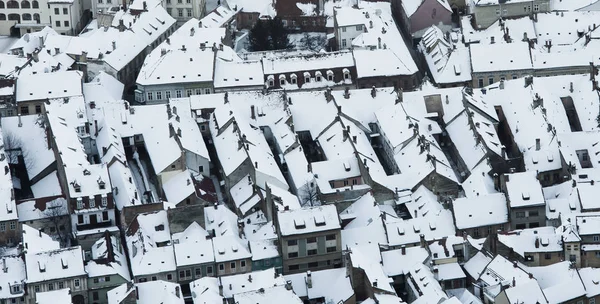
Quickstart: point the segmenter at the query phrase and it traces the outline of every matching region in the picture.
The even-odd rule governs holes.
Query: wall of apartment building
[[[458,230],[458,234],[460,235],[463,233],[465,233],[470,236],[474,238],[484,238],[493,233],[495,233],[499,231],[507,231],[510,225],[507,221],[507,223],[491,225],[476,227],[469,228]]]
[[[211,262],[206,264],[201,264],[182,266],[177,266],[177,281],[181,284],[185,283],[189,283],[190,281],[199,279],[208,276],[213,277],[216,275],[215,268],[216,270],[215,263]]]
[[[545,225],[546,221],[546,217],[545,213],[546,209],[544,204],[540,206],[532,207],[528,207],[510,208],[510,226],[511,230],[517,229],[534,228],[540,227]]]
[[[265,270],[267,269],[274,268],[277,273],[281,274],[282,272],[282,260],[280,256],[275,256],[277,257],[263,259],[261,260],[255,260],[254,259],[252,268],[254,272],[255,271]]]
[[[166,271],[168,272],[157,273],[146,275],[135,276],[134,279],[135,282],[144,282],[160,280],[172,282],[177,282],[177,275],[176,271]]]
[[[227,261],[220,261],[215,264],[216,268],[216,272],[217,276],[223,276],[230,275],[247,273],[252,271],[252,261],[250,257],[246,259],[235,260]]]
[[[17,103],[17,114],[20,115],[27,115],[40,114],[45,113],[45,111],[44,100],[34,100],[36,101],[31,101],[21,102]]]
[[[524,264],[531,267],[551,265],[563,261],[564,259],[562,249],[561,251],[551,252],[524,252]]]
[[[285,15],[280,17],[285,27],[289,30],[293,32],[324,32],[327,30],[326,26],[327,16],[299,16]],[[275,3],[279,4],[279,1]]]
[[[50,26],[60,34],[65,35],[76,35],[80,32],[84,25],[82,22],[83,13],[82,0],[74,0],[72,3],[52,0],[48,2],[51,25]]]
[[[371,88],[374,86],[378,88],[387,87],[394,87],[401,88],[404,90],[411,90],[415,88],[418,84],[418,80],[417,80],[419,72],[414,73],[416,74],[408,75],[382,76],[372,77],[368,77],[358,78],[356,82],[357,84],[357,88],[363,89],[366,88]]]
[[[533,69],[527,69],[523,70],[509,70],[501,71],[479,72],[472,72],[472,88],[479,88],[483,87],[499,82],[502,80],[517,79],[529,75],[533,75]],[[481,81],[483,81],[483,86],[481,86]]]
[[[87,293],[87,280],[86,276],[79,276],[77,277],[67,278],[63,278],[59,280],[46,281],[42,282],[29,282],[27,285],[27,294],[26,299],[27,303],[32,304],[36,304],[36,293],[66,288],[70,289],[72,298],[75,299],[75,297],[80,298],[81,295],[84,299],[84,302],[78,303],[73,302],[73,304],[79,304],[88,303],[87,298],[88,294]]]
[[[13,246],[20,242],[22,233],[22,224],[15,220],[11,220],[9,221],[4,221],[0,222],[0,246]],[[12,211],[16,213],[16,209]]]
[[[546,0],[532,0],[534,1],[518,2],[511,2],[509,1],[504,3],[492,5],[475,5],[472,9],[475,19],[475,23],[478,28],[487,28],[500,18],[511,18],[525,16],[535,13],[542,13],[550,11],[550,1]]]
[[[280,239],[281,245],[281,251],[283,262],[283,273],[287,274],[303,272],[309,270],[313,271],[325,269],[332,269],[337,262],[341,266],[342,251],[341,244],[341,234],[340,230],[330,230],[315,233],[311,233],[289,236],[282,236]],[[313,255],[308,255],[308,250],[317,250],[317,254]],[[335,235],[335,240],[327,240],[326,236]],[[308,243],[308,239],[316,239],[316,243]],[[327,253],[327,248],[335,248],[335,251]],[[298,245],[290,245],[289,241],[296,241]],[[297,257],[290,257],[289,253],[297,253]]]
[[[548,77],[566,75],[584,74],[589,73],[590,69],[590,65],[576,66],[570,66],[564,65],[566,66],[562,66],[550,68],[536,68],[533,75],[537,77]],[[568,86],[570,84],[566,83],[564,84]],[[590,87],[591,89],[591,82]]]
[[[585,250],[587,251],[583,251],[582,262],[581,267],[589,267],[600,268],[600,250]]]
[[[236,20],[237,28],[240,29],[250,29],[252,28],[259,17],[259,13],[257,12],[247,12],[239,11],[236,16]],[[236,7],[232,8],[232,9],[236,10]]]
[[[175,19],[176,19],[178,24],[181,25],[192,18],[200,19],[204,16],[205,12],[205,0],[166,0],[165,7],[166,11]]]
[[[352,49],[352,41],[361,34],[362,34],[369,30],[362,23],[354,25],[344,26],[338,26],[336,21],[335,24],[335,32],[336,42],[339,50],[348,49]],[[334,10],[334,16],[336,13]]]
[[[103,276],[99,277],[90,277],[87,279],[88,293],[88,298],[90,303],[102,303],[100,304],[108,303],[107,293],[108,291],[128,282],[123,277],[119,275],[114,274],[112,275]]]
[[[581,267],[581,247],[579,242],[563,242],[564,258],[565,261],[574,261],[577,267]]]
[[[163,104],[168,102],[169,98],[177,98],[188,97],[192,95],[198,95],[211,94],[213,91],[213,86],[212,82],[194,82],[190,83],[168,83],[157,85],[151,85],[147,86],[138,84],[136,91],[136,101],[147,104]]]

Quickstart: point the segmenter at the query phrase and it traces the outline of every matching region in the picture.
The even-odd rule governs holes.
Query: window
[[[327,78],[329,82],[330,81],[333,81],[334,79],[334,78],[333,74],[328,74]]]
[[[29,113],[29,107],[27,106],[23,106],[19,109],[21,109],[21,114],[24,115],[28,115]]]
[[[103,211],[102,214],[102,219],[103,221],[107,221],[109,220],[108,213],[107,211]]]
[[[285,80],[286,79],[282,78],[280,80],[280,85],[283,86],[285,85]]]
[[[575,262],[576,260],[576,255],[571,255],[570,254],[569,259],[571,262]]]
[[[288,258],[294,258],[298,257],[298,252],[289,252],[288,254]]]
[[[167,274],[167,280],[171,281],[173,278],[172,274]]]
[[[329,234],[331,235],[327,235],[326,238],[327,241],[332,240],[336,240],[336,235],[334,234]]]
[[[316,75],[315,79],[316,79],[317,82],[320,82],[322,80],[320,75]]]
[[[287,242],[288,246],[294,246],[298,245],[298,241],[296,240],[288,240]]]
[[[310,83],[310,77],[311,76],[307,75],[305,77],[305,83]]]
[[[162,100],[162,93],[163,92],[159,91],[157,92],[156,93],[156,99],[158,100]]]
[[[149,101],[152,101],[153,99],[153,92],[147,92],[147,99],[145,100]]]
[[[34,286],[34,291],[37,292],[35,293],[40,292],[40,287],[41,286],[38,285]]]
[[[183,9],[179,8],[178,11],[178,17],[183,17]],[[179,2],[182,0],[178,0]]]
[[[141,278],[138,280],[140,283],[147,282],[147,279],[145,278]]]
[[[168,14],[171,15],[172,15],[172,8],[168,8],[166,9]],[[170,3],[170,0],[167,0],[167,3]]]
[[[346,47],[347,46],[347,42],[346,39],[342,39],[342,47]]]
[[[317,241],[316,237],[309,237],[311,238],[307,238],[307,243],[316,243]]]
[[[241,262],[240,260],[240,266],[241,268],[245,268],[246,266],[246,261],[242,260]]]
[[[76,288],[80,288],[80,280],[78,279],[74,279],[74,287]]]
[[[89,203],[89,207],[91,208],[95,208],[95,199],[90,199]]]
[[[236,262],[231,262],[230,265],[230,269],[233,271],[235,271],[236,267]]]
[[[101,203],[102,207],[106,207],[107,205],[107,198],[106,196],[102,196],[101,199]]]
[[[152,276],[151,279],[151,281],[157,281],[157,276]]]
[[[539,11],[539,5],[538,4],[534,4],[534,10],[535,12]]]
[[[473,236],[476,238],[480,236],[479,228],[474,228],[473,231]]]
[[[517,79],[518,77],[518,75],[514,74],[512,75],[512,79]]]
[[[186,92],[186,97],[192,96],[192,91],[193,93],[192,89],[187,89]]]
[[[516,212],[516,217],[519,218],[525,218],[525,212]]]
[[[268,84],[269,87],[273,87],[274,85],[274,80],[273,79],[269,79]]]
[[[494,83],[494,78],[495,77],[491,76],[489,77],[488,78],[488,84],[490,85]]]
[[[68,8],[63,8],[63,13],[64,15],[68,15]]]
[[[31,14],[26,13],[22,15],[22,17],[24,21],[28,21],[32,20],[32,18]]]
[[[165,93],[165,97],[166,99],[170,99],[171,97],[171,91],[166,91]]]
[[[176,90],[176,98],[181,98],[182,96],[182,91],[180,90]]]
[[[62,281],[58,283],[58,289],[63,289],[64,287],[64,281],[63,283]]]
[[[336,252],[337,251],[337,247],[327,247],[326,252],[327,250],[327,254],[328,253]]]
[[[535,217],[539,216],[539,212],[537,211],[529,211],[529,217]]]
[[[77,201],[77,209],[83,209],[83,202],[81,198],[78,198]]]
[[[223,271],[224,269],[224,265],[225,264],[221,263],[219,265],[219,271]]]
[[[41,105],[37,105],[36,104],[35,109],[36,114],[40,114],[41,112]]]
[[[50,291],[54,290],[54,284],[53,283],[49,283],[48,286],[48,290]]]
[[[345,80],[349,80],[350,78],[350,74],[347,70],[345,73],[344,71],[344,78]]]
[[[343,182],[344,186],[348,186],[349,183],[348,180],[344,180]]]
[[[595,304],[595,298],[589,298],[588,303],[589,304]]]
[[[478,87],[482,87],[484,86],[484,82],[483,78],[479,78],[478,81]]]
[[[362,31],[363,30],[363,26],[361,25],[357,25],[356,27],[356,31]]]
[[[600,236],[596,235],[594,236],[593,237],[593,241],[596,242],[600,241]]]
[[[202,93],[202,89],[195,89],[195,95],[201,95]]]
[[[5,231],[6,229],[6,224],[4,223],[0,223],[0,231]]]
[[[187,17],[192,17],[192,9],[189,9],[188,7],[187,12]]]
[[[496,9],[496,16],[500,16],[501,11],[499,10],[501,9]]]
[[[83,224],[84,222],[84,217],[81,213],[79,216],[78,214],[78,224]]]
[[[317,255],[317,250],[315,249],[311,249],[313,250],[308,250],[307,253],[307,255],[311,256],[312,255]]]
[[[346,32],[346,27],[342,27],[342,32]]]
[[[545,253],[544,258],[547,260],[551,259],[551,254],[549,253]]]
[[[33,1],[32,2],[32,8],[39,8],[39,2],[35,0]]]
[[[205,94],[211,94],[211,92],[210,88],[205,88],[204,90]]]
[[[171,4],[171,0],[166,0],[167,5],[168,4]]]
[[[54,8],[54,13],[55,15],[59,15],[60,13],[60,12],[59,8]]]
[[[207,266],[207,275],[211,275],[213,272],[212,266]]]
[[[291,78],[291,83],[293,84],[297,84],[297,77],[294,76],[296,75],[292,75]]]
[[[289,265],[288,268],[289,271],[298,270],[299,270],[299,265]]]

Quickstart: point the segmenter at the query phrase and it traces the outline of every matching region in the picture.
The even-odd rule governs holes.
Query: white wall
[[[352,26],[338,27],[336,30],[336,37],[338,45],[340,50],[345,49],[351,49],[352,41],[355,38],[361,34],[364,33],[364,26],[362,25],[359,26],[363,29],[361,30],[357,30],[357,25]],[[347,41],[346,42],[346,46],[343,46],[343,40]]]

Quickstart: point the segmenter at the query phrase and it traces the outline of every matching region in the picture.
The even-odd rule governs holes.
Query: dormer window
[[[267,79],[268,88],[269,87],[274,87],[274,77],[273,75],[269,75]]]
[[[99,189],[104,190],[105,188],[105,183],[100,177],[97,182],[98,182]]]
[[[76,182],[78,181],[74,181],[73,183],[72,181],[72,185],[75,191],[75,192],[80,193],[81,191],[81,186]]]
[[[155,231],[164,231],[165,227],[164,228],[164,224],[160,224],[160,225],[155,226]]]
[[[281,74],[283,75],[279,75],[279,77],[280,85],[283,86],[286,84],[286,79],[285,75]]]
[[[349,70],[345,68],[346,69],[343,69],[344,80],[350,80],[350,72]]]
[[[304,82],[306,83],[310,83],[310,77],[311,79],[310,75],[311,76],[309,72],[304,72]]]
[[[325,73],[327,73],[327,80],[330,81],[334,81],[334,72],[331,70],[329,70]]]
[[[295,228],[298,229],[305,229],[306,227],[306,225],[303,219],[295,219],[294,222]]]
[[[81,198],[77,198],[77,209],[83,209],[83,202]]]
[[[317,71],[315,74],[315,78],[317,82],[321,82],[322,78],[322,75],[320,71]]]
[[[86,176],[90,175],[91,174],[89,170],[88,169],[84,169],[83,171],[83,175]]]

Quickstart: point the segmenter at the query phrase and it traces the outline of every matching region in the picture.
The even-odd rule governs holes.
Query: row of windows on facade
[[[307,246],[305,254],[307,256],[311,256],[319,254],[317,248],[315,248],[317,241],[317,237],[310,237],[306,238],[306,242]],[[287,240],[288,249],[287,247],[288,254],[288,258],[295,258],[299,257],[299,249],[297,246],[299,241],[294,239],[294,240]],[[332,253],[337,251],[337,245],[333,245],[335,246],[330,246],[326,247],[326,253]],[[336,234],[325,235],[325,241],[336,241]]]
[[[182,280],[190,279],[192,277],[190,269],[186,270],[179,271],[179,279]],[[202,273],[201,268],[195,268],[194,271],[196,279],[202,277]],[[233,261],[235,262],[230,262],[230,272],[236,272],[237,262]],[[246,260],[241,260],[240,263],[240,270],[245,272],[246,268]],[[213,267],[208,265],[206,269],[207,276],[212,276],[213,272]],[[225,263],[219,263],[218,266],[219,271],[225,271]],[[141,278],[137,281],[141,283],[146,282],[149,280],[146,278]],[[173,278],[171,274],[167,274],[167,281],[171,281]],[[152,281],[157,281],[159,277],[153,276],[149,279]]]
[[[82,198],[77,198],[77,209],[83,209],[84,207]],[[106,196],[102,196],[101,199],[101,203],[102,207],[106,207],[107,205],[107,198]],[[89,200],[89,206],[90,208],[94,208],[96,207],[95,198],[94,200],[93,198]]]
[[[18,21],[22,20],[25,21],[29,21],[34,20],[38,22],[40,21],[40,15],[36,13],[34,14],[25,13],[21,15],[17,14],[11,14],[5,15],[7,14],[0,13],[0,21],[10,20],[11,21]]]
[[[21,1],[20,5],[19,6],[19,2],[12,0],[5,3],[7,4],[5,5],[4,1],[0,1],[0,8],[18,9],[21,8],[25,9],[32,8],[36,9],[39,8],[39,2],[34,0],[30,3],[29,1],[25,0]]]
[[[363,31],[363,25],[357,25],[355,26],[356,30],[357,31]],[[342,32],[346,32],[348,27],[342,27],[341,30]]]
[[[312,262],[305,264],[299,264],[289,265],[288,268],[289,271],[294,271],[302,269],[313,269],[319,267],[319,263],[321,263],[323,267],[324,266],[330,266],[332,263],[331,259],[326,261],[318,262]]]
[[[293,27],[297,26],[297,24],[296,20],[291,20],[291,22],[289,22],[289,26],[290,25]],[[286,27],[288,26],[288,21],[286,20],[282,20],[283,26]],[[306,26],[308,25],[308,21],[306,20],[302,20],[302,26]],[[317,21],[313,19],[312,22],[312,26],[317,26]],[[249,19],[252,19],[251,14]]]
[[[492,85],[495,81],[495,77],[493,76],[489,76],[488,79],[488,85]],[[479,87],[483,87],[484,85],[484,79],[485,78],[481,77],[478,79],[478,83]],[[511,76],[513,80],[518,78],[518,75],[514,74]],[[506,80],[506,76],[502,75],[501,77],[500,75],[500,80]]]
[[[531,5],[526,5],[528,6],[524,6],[524,12],[526,13],[530,13],[531,11]],[[534,4],[533,9],[534,12],[538,12],[540,9],[540,8],[539,4]],[[500,16],[501,9],[496,9],[496,15],[499,16]],[[507,9],[503,9],[502,11],[503,15],[507,15]]]
[[[177,9],[178,13],[178,17],[184,17],[183,10],[182,8],[179,8]],[[192,9],[188,8],[187,10],[186,8],[187,16],[187,17],[191,17],[193,16]],[[170,15],[172,15],[172,10],[171,8],[167,8],[167,13]]]
[[[290,74],[290,82],[293,86],[297,84],[297,74]],[[287,84],[287,80],[285,75],[281,74],[279,77],[280,85],[282,86]],[[304,72],[304,83],[310,83],[311,79],[311,76],[309,72]],[[327,72],[327,81],[334,81],[334,75],[333,71],[329,70]],[[320,83],[323,79],[322,74],[319,72],[315,72],[315,81]],[[268,82],[268,87],[274,87],[274,77],[270,75]],[[350,72],[345,70],[344,75],[344,80],[350,80]]]
[[[198,88],[194,90],[188,88],[185,92],[185,97],[189,97],[193,95],[198,95],[207,94],[211,94],[211,88],[207,88],[201,89]],[[162,100],[163,98],[163,91],[159,91],[153,92],[150,91],[146,93],[146,100],[149,101],[153,101],[155,96],[157,100]],[[175,98],[180,98],[184,97],[182,95],[183,91],[181,90],[176,90],[175,93]],[[171,91],[165,91],[164,94],[165,99],[169,99],[172,98]]]
[[[102,213],[102,217],[101,221],[104,222],[110,221],[109,220],[108,211],[103,211]],[[85,223],[84,218],[84,216],[80,214],[79,216],[78,214],[78,224],[80,224],[80,225]],[[95,214],[91,214],[90,217],[95,216],[97,219],[97,215]]]
[[[56,286],[57,288],[56,289],[63,289],[65,288],[65,282],[60,282],[56,283],[48,283],[47,287],[49,288],[46,290],[50,291],[55,290],[55,288]],[[74,279],[74,287],[77,289],[81,287],[80,280],[81,279]],[[35,287],[34,285],[34,290],[36,293],[40,292],[41,287],[40,285],[36,285]]]
[[[332,188],[336,188],[335,185],[335,181],[329,181],[330,187]],[[357,185],[358,183],[358,179],[354,178],[352,180],[352,185]],[[343,181],[343,185],[344,187],[349,185],[349,181],[347,179]]]
[[[12,230],[16,230],[17,223],[16,221],[12,221],[10,222],[9,223],[9,229]],[[0,223],[0,232],[2,232],[6,231],[7,226],[6,223],[7,222],[4,222]]]

